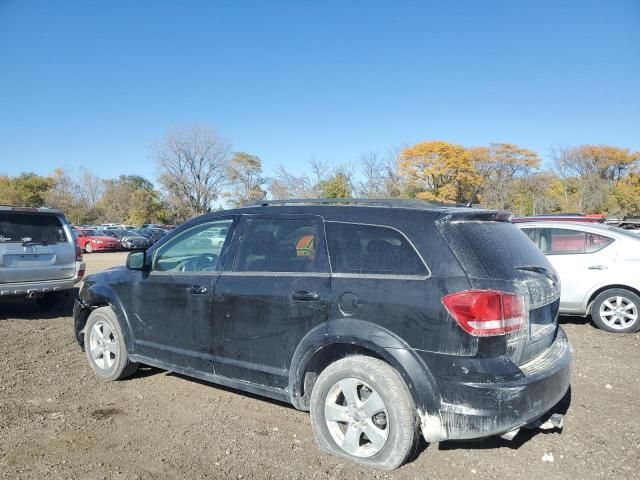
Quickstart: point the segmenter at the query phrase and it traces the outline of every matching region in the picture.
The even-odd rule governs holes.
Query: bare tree
[[[360,157],[360,170],[362,179],[358,184],[356,190],[358,196],[366,198],[383,198],[387,196],[386,186],[385,181],[387,177],[387,168],[384,161],[377,152],[369,151],[371,152],[363,153]]]
[[[397,198],[405,196],[407,188],[399,169],[400,160],[402,152],[405,146],[401,145],[389,148],[384,159],[385,171],[385,198]]]
[[[483,185],[482,192],[483,202],[490,207],[502,210],[510,208],[509,204],[510,198],[515,194],[514,190],[521,184],[516,180],[532,176],[539,167],[540,159],[535,152],[508,143],[493,143],[486,147],[467,148],[467,154],[473,163],[477,172],[481,176]]]
[[[168,192],[170,197],[177,199],[189,208],[193,216],[211,211],[213,202],[221,195],[226,179],[226,172],[231,148],[229,143],[223,139],[211,128],[207,126],[193,126],[186,128],[177,128],[169,131],[162,142],[155,147],[155,155],[160,171],[159,181]]]
[[[80,169],[79,181],[80,195],[87,208],[94,208],[104,191],[104,183],[103,179],[96,175],[88,169],[82,166]]]
[[[273,199],[312,198],[321,196],[321,187],[331,176],[334,172],[326,161],[322,161],[312,157],[308,162],[310,173],[305,173],[298,175],[292,173],[286,170],[285,166],[279,165],[275,172],[274,176],[268,180],[268,188]]]
[[[568,182],[571,176],[569,167],[568,150],[566,147],[560,145],[556,147],[552,147],[549,152],[553,162],[553,171],[560,179],[562,186],[564,198],[564,204],[563,209],[566,210],[569,206],[569,195],[570,195]]]
[[[312,156],[308,163],[311,174],[309,181],[312,185],[316,186],[327,180],[331,175],[331,168],[329,163],[325,160],[320,160],[313,156]],[[317,197],[317,190],[315,193]]]
[[[582,145],[570,148],[557,147],[551,151],[556,173],[562,180],[565,191],[565,198],[568,203],[570,193],[574,193],[575,203],[580,211],[598,211],[606,207],[607,198],[612,190],[622,178],[632,171],[639,158],[639,154],[631,152],[627,149],[605,145]],[[570,187],[573,192],[569,192]]]
[[[284,166],[279,165],[275,172],[274,176],[268,180],[268,188],[273,199],[311,198],[315,196],[314,184],[308,174],[298,175],[292,174],[286,170]]]

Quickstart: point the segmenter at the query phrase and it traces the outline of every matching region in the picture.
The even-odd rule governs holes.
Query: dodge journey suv
[[[0,298],[34,298],[44,308],[49,308],[62,299],[84,275],[85,267],[80,249],[76,244],[72,230],[61,211],[45,208],[35,208],[0,206]]]
[[[545,257],[504,213],[407,201],[301,201],[274,202],[204,215],[180,226],[145,252],[130,253],[126,266],[89,276],[74,307],[75,333],[96,375],[105,382],[131,376],[141,363],[287,402],[309,413],[318,445],[326,451],[376,468],[391,469],[400,466],[412,452],[420,431],[428,442],[514,435],[520,427],[540,425],[566,393],[570,383],[571,347],[557,321],[559,290],[557,275]]]

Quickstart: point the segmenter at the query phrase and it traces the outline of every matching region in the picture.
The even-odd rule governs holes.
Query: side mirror
[[[145,251],[135,251],[137,252],[132,252],[127,256],[126,265],[127,268],[133,270],[145,270]]]

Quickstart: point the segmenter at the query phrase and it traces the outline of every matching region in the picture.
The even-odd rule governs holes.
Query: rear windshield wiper
[[[45,241],[26,241],[22,243],[22,246],[35,246],[39,245],[46,246],[49,244]]]
[[[530,265],[526,265],[528,266],[521,266],[515,267],[515,270],[532,272],[541,274],[552,280],[555,280],[554,276],[551,274],[547,268],[538,266]]]

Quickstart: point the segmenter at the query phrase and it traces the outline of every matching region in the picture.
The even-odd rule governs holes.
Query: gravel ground
[[[571,400],[562,433],[521,434],[512,442],[493,439],[470,443],[424,444],[416,460],[393,472],[374,471],[324,454],[314,445],[308,415],[286,405],[154,369],[144,369],[129,380],[107,384],[97,382],[73,337],[70,311],[41,312],[30,302],[0,303],[0,478],[56,479],[275,478],[338,478],[447,479],[470,478],[549,479],[640,478],[640,381],[636,372],[640,364],[640,335],[609,335],[580,320],[561,318],[575,350],[574,373]],[[125,262],[121,252],[86,255],[89,272]]]

